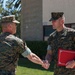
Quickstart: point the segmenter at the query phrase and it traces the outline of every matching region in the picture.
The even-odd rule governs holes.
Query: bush
[[[39,56],[39,57],[43,59],[45,57],[47,49],[47,42],[45,41],[26,41],[27,45],[31,50],[33,52]]]

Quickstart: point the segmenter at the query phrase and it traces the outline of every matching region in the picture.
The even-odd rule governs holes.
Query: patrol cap
[[[57,20],[58,19],[63,16],[64,13],[62,12],[52,12],[51,15],[51,19],[49,21]]]
[[[10,16],[6,16],[2,17],[1,22],[2,23],[10,23],[8,22],[20,23],[20,22],[15,19],[15,15],[8,15]]]

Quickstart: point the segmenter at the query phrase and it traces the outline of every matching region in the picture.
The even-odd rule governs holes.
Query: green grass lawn
[[[16,75],[53,75],[53,67],[54,63],[51,63],[51,65],[49,69],[47,70],[43,68],[39,65],[35,64],[31,62],[27,59],[23,58],[24,59],[20,59],[18,65],[16,73]]]

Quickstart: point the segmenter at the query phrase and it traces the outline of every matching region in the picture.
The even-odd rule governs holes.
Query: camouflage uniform
[[[54,31],[52,34],[51,33],[48,39],[48,45],[52,46],[51,47],[52,52],[53,54],[52,55],[54,56],[52,56],[55,62],[54,73],[54,75],[75,75],[75,68],[71,69],[67,69],[67,68],[61,66],[57,66],[58,56],[58,49],[60,48],[70,50],[75,50],[75,30],[70,28],[65,27],[61,32]]]
[[[20,39],[11,34],[7,32],[3,33],[0,35],[0,75],[15,75],[15,69],[17,65],[18,57],[19,59],[19,54],[22,54],[24,51],[25,53],[25,51],[27,47],[25,43]]]

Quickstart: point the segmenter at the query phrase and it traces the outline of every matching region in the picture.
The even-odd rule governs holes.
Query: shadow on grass
[[[20,66],[31,68],[36,69],[45,70],[47,69],[45,69],[41,66],[30,61],[26,58],[20,58],[18,64]],[[50,71],[53,72],[54,70],[54,62],[52,62],[49,69],[46,71]]]

